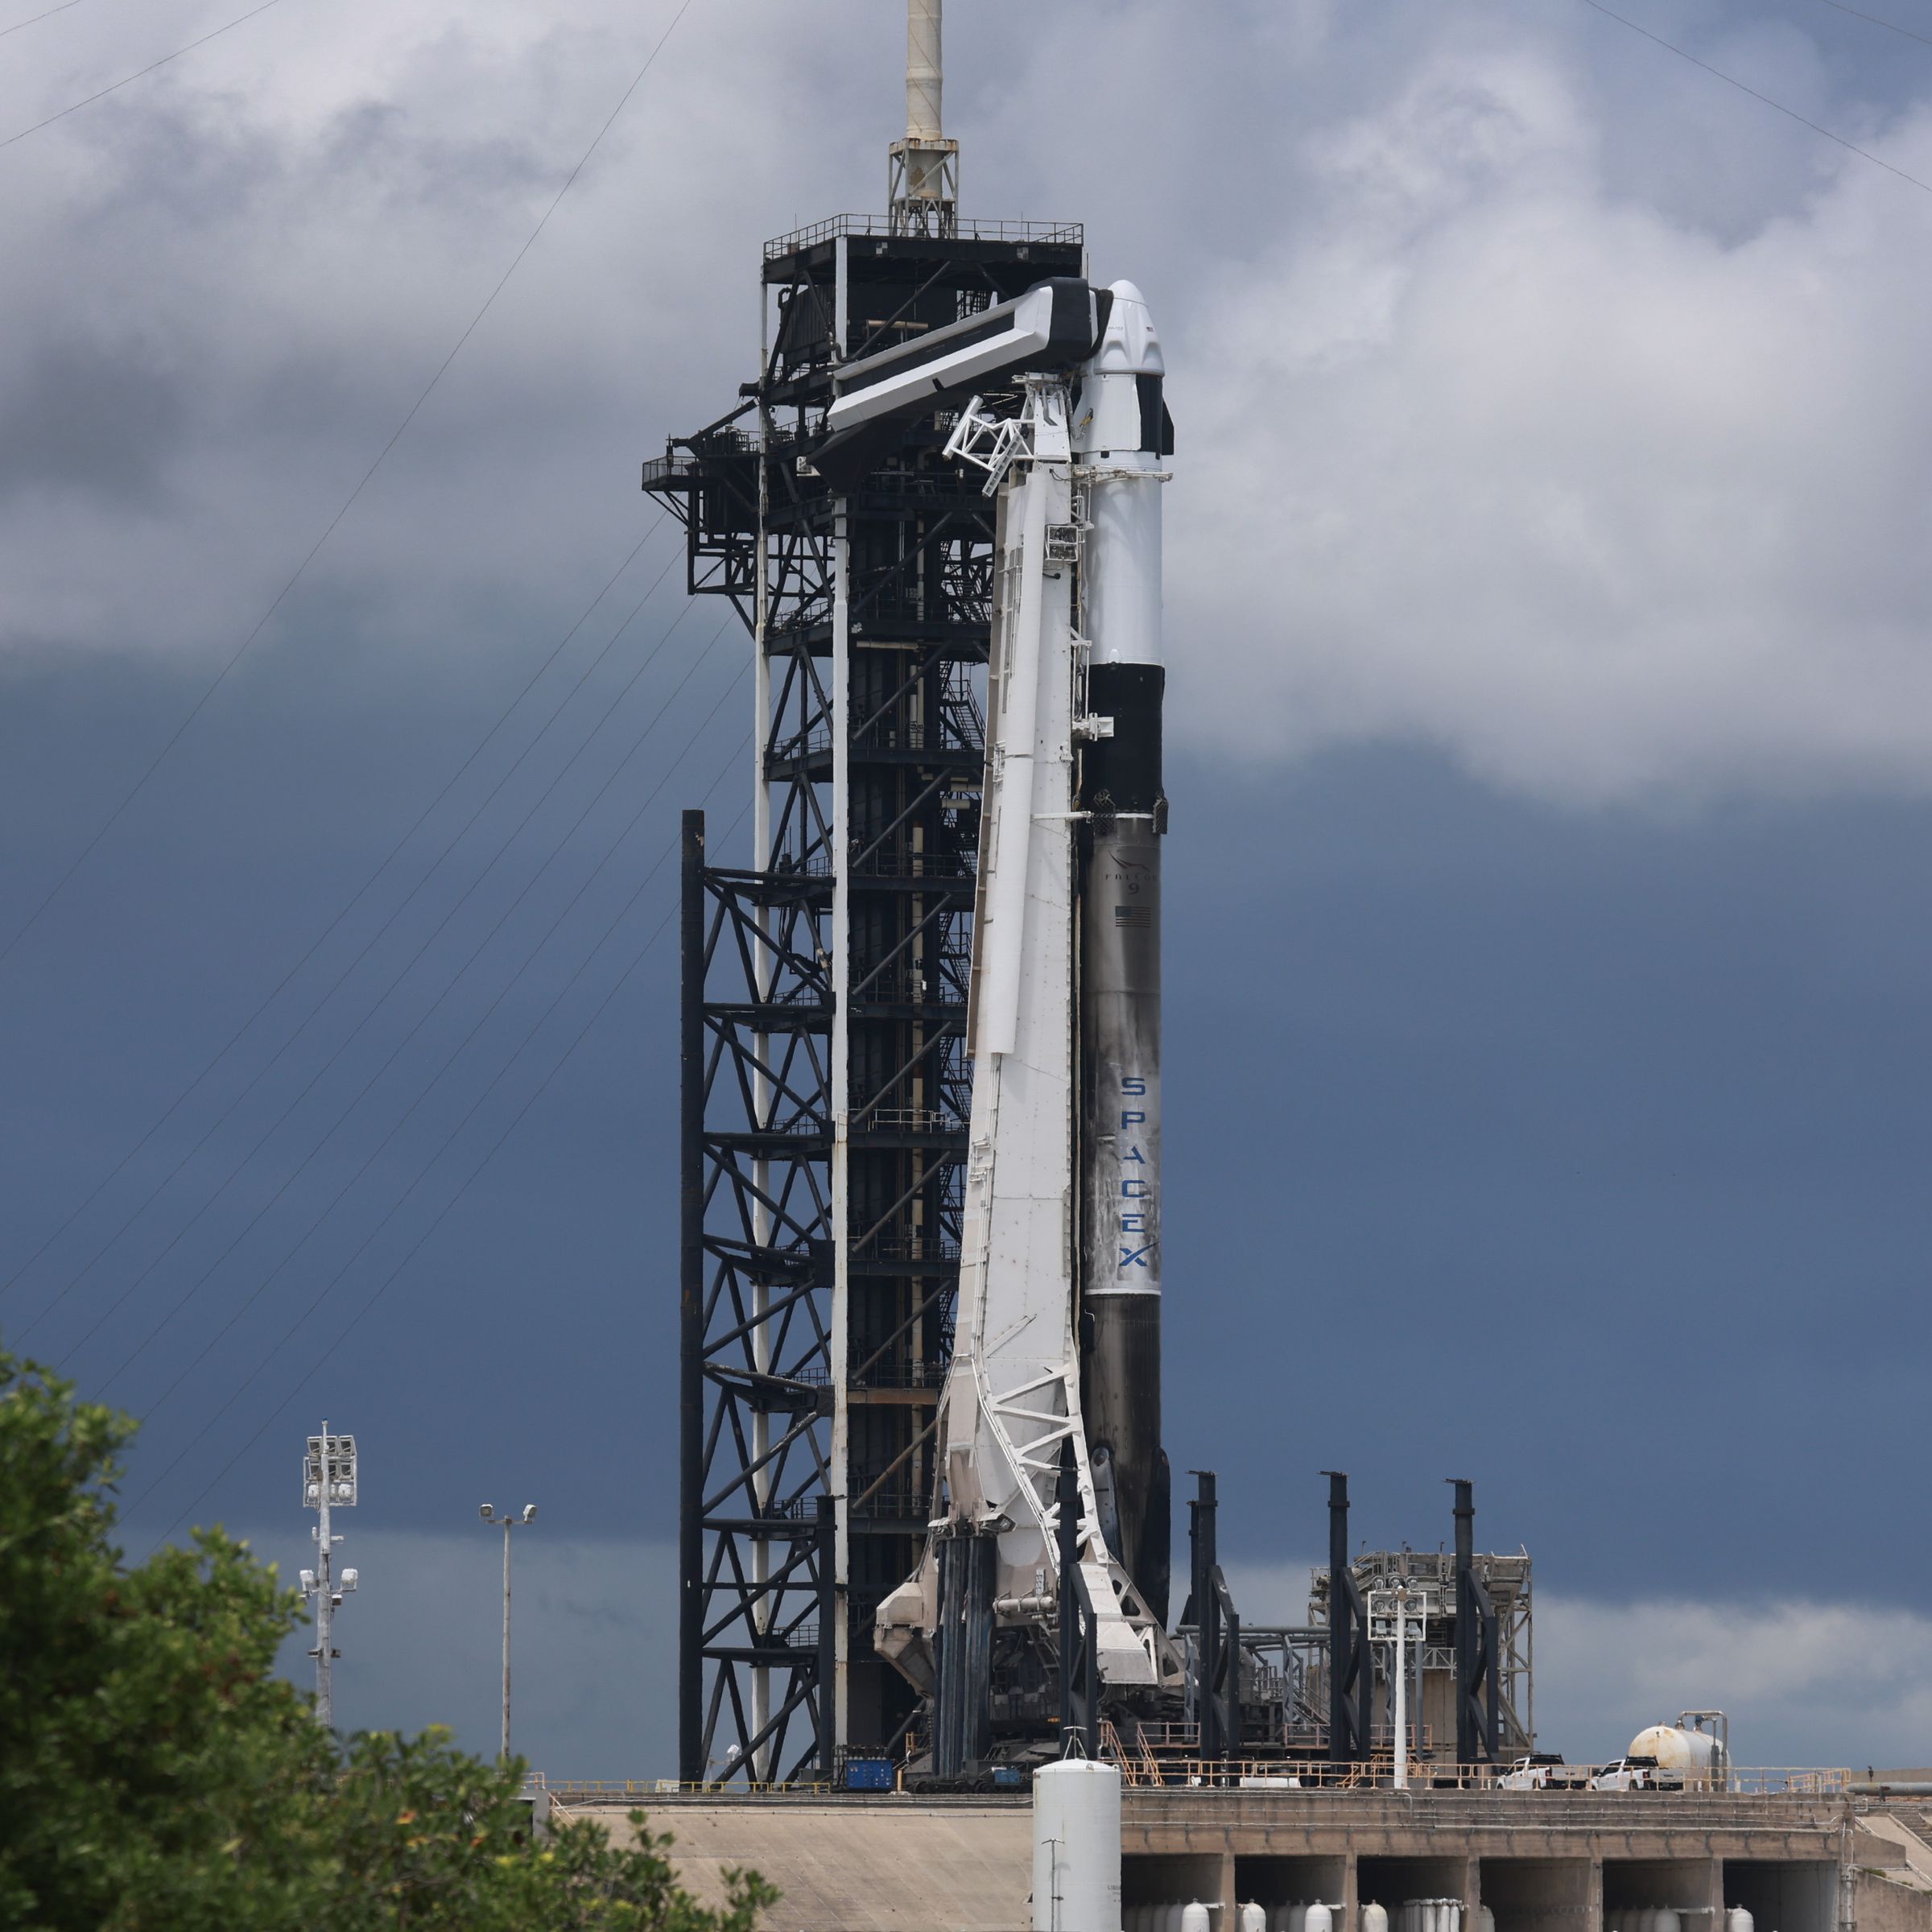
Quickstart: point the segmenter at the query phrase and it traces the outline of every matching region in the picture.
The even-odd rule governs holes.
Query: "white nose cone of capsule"
[[[1123,279],[1108,285],[1113,303],[1092,366],[1096,373],[1164,375],[1165,365],[1158,338],[1146,299],[1136,284]]]

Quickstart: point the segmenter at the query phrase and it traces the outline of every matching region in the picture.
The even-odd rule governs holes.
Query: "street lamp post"
[[[480,1517],[485,1524],[500,1524],[503,1532],[502,1704],[501,1757],[506,1762],[510,1756],[511,1728],[511,1532],[514,1528],[534,1523],[537,1506],[526,1504],[519,1517],[506,1511],[498,1515],[491,1504],[480,1505]]]

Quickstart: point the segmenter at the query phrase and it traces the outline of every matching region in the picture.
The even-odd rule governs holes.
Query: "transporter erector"
[[[997,507],[988,724],[968,1037],[973,1077],[955,1349],[938,1416],[940,1452],[930,1538],[919,1571],[880,1605],[877,1647],[936,1701],[934,1767],[943,1774],[985,1757],[1000,1686],[1056,1663],[1066,1590],[1078,1587],[1086,1608],[1099,1686],[1157,1694],[1182,1682],[1182,1658],[1166,1635],[1170,1485],[1160,1441],[1160,845],[1167,808],[1162,787],[1161,492],[1171,444],[1159,339],[1141,291],[1125,280],[1103,290],[1068,277],[1041,285],[1008,305],[853,366],[841,378],[819,465],[833,475],[905,411],[927,412],[969,382],[946,445],[948,456],[984,471]],[[1070,1574],[1061,1545],[1069,1498],[1077,1512]]]

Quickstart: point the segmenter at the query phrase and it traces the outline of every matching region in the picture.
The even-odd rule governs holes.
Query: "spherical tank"
[[[1122,1932],[1121,1893],[1121,1782],[1118,1766],[1070,1758],[1042,1768],[1034,1774],[1033,1794],[1034,1876],[1034,1923],[1036,1932]]]

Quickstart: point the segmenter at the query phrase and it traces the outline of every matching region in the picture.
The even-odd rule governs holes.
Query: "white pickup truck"
[[[1568,1767],[1560,1754],[1534,1752],[1517,1760],[1496,1781],[1498,1788],[1521,1790],[1578,1790],[1587,1788],[1590,1775],[1583,1767]]]

